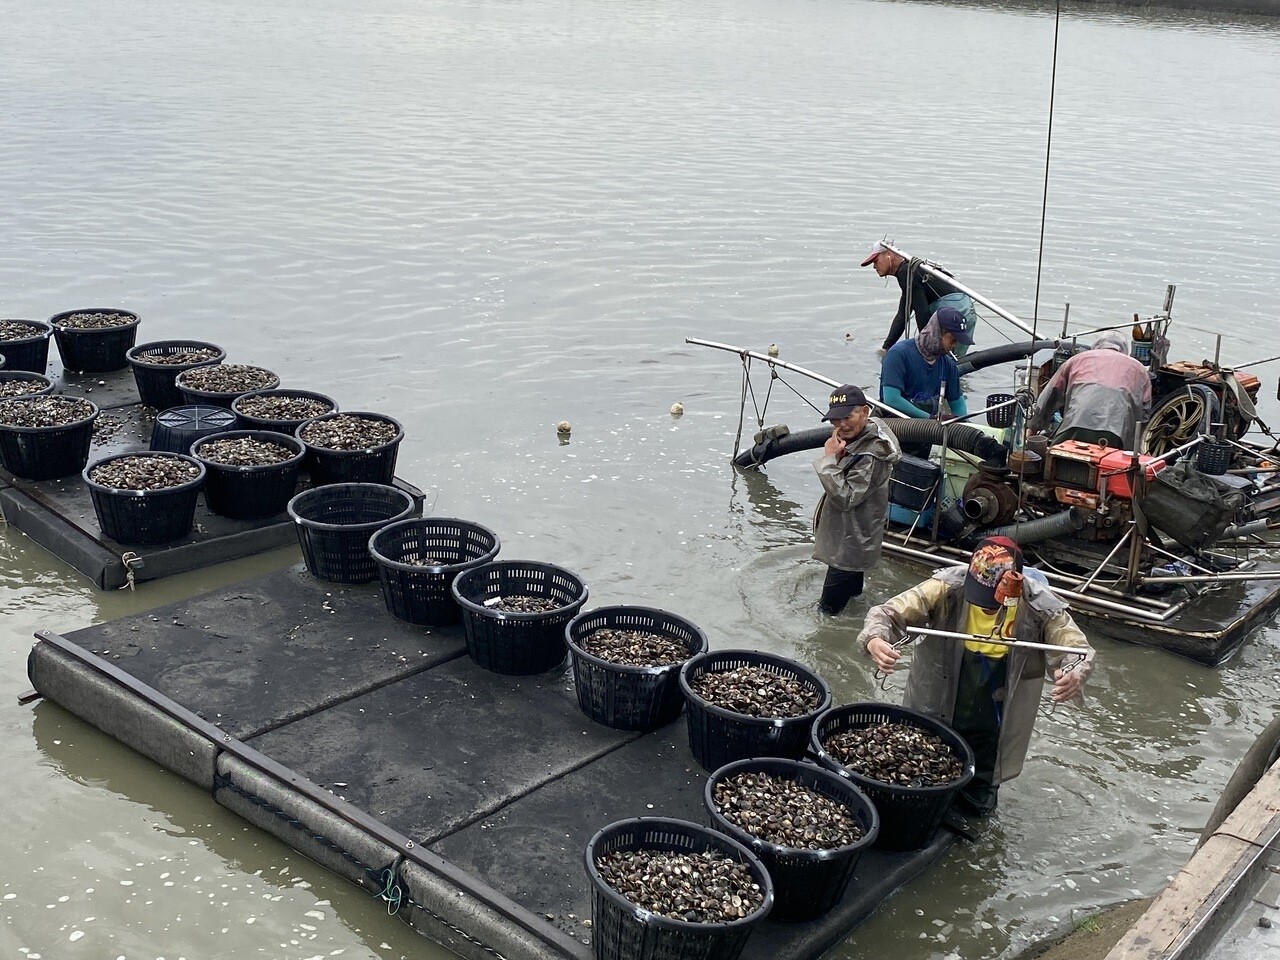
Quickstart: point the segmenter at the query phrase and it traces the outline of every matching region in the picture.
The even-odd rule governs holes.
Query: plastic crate
[[[359,583],[371,581],[378,576],[377,566],[368,549],[369,538],[380,528],[409,517],[415,510],[414,500],[409,494],[393,486],[355,483],[330,485],[303,491],[292,498],[285,508],[295,524],[306,567],[313,576],[330,582]]]
[[[301,418],[282,420],[276,420],[252,416],[241,411],[240,404],[249,398],[278,396],[282,397],[311,399],[326,403],[329,407],[328,413],[338,412],[337,402],[327,395],[305,390],[276,388],[257,390],[240,395],[231,403],[231,408],[235,413],[241,428],[252,430],[267,430],[295,435],[297,428],[311,418]]]
[[[592,939],[595,960],[734,960],[741,955],[750,933],[770,912],[774,899],[773,884],[763,864],[746,846],[727,836],[692,822],[665,818],[638,818],[615,822],[599,830],[586,845],[585,866],[592,885]],[[633,851],[641,849],[695,855],[709,850],[748,865],[754,879],[763,892],[763,903],[748,916],[724,923],[691,923],[658,916],[639,908],[608,885],[595,866],[597,857],[617,851]]]
[[[690,657],[707,651],[708,642],[704,632],[691,622],[666,611],[638,606],[610,606],[580,613],[566,626],[565,636],[573,664],[575,688],[579,705],[585,715],[596,722],[623,730],[651,730],[676,720],[684,706],[684,696],[679,684],[679,673],[685,661],[659,666],[632,666],[610,662],[588,653],[581,645],[591,634],[604,629],[640,631],[657,634],[683,643]]]
[[[102,459],[84,468],[82,476],[89,489],[100,529],[107,538],[126,545],[154,545],[180,540],[188,535],[192,528],[199,491],[205,476],[204,466],[195,458],[179,454],[155,454],[145,452],[119,454]],[[143,457],[158,456],[183,460],[199,469],[196,477],[178,486],[154,490],[127,490],[110,487],[92,480],[90,474],[97,467],[127,457]]]
[[[48,357],[49,343],[53,333],[53,327],[45,321],[21,319],[7,322],[24,324],[31,328],[31,337],[12,340],[0,341],[0,352],[5,356],[5,371],[25,371],[44,374],[48,365]]]
[[[757,757],[802,758],[808,746],[810,726],[815,718],[830,706],[831,694],[828,685],[816,673],[789,659],[753,650],[723,650],[700,654],[687,662],[681,670],[679,682],[688,707],[688,729],[690,750],[705,770],[712,771],[734,761]],[[781,677],[798,681],[819,694],[818,706],[801,716],[787,718],[754,717],[728,710],[708,702],[694,691],[692,683],[705,673],[724,672],[745,666],[760,667]]]
[[[107,372],[122,369],[128,365],[127,352],[134,345],[140,320],[135,313],[115,308],[81,308],[56,314],[49,320],[63,365],[67,370],[90,373]],[[77,313],[106,313],[129,318],[127,323],[116,326],[84,329],[60,326],[60,322]]]
[[[155,420],[149,449],[158,452],[189,453],[192,445],[198,440],[211,435],[230,431],[235,425],[235,416],[227,408],[205,405],[188,405],[166,409],[158,413]]]
[[[36,481],[62,478],[80,473],[88,461],[95,423],[99,413],[98,407],[90,401],[84,401],[90,404],[92,412],[87,418],[70,424],[48,427],[21,427],[0,424],[0,465],[17,477]]]
[[[192,444],[191,452],[206,468],[205,499],[211,512],[230,518],[246,520],[263,519],[282,514],[296,491],[305,453],[304,445],[294,437],[269,431],[227,431],[206,436]],[[289,460],[274,464],[242,466],[222,464],[206,459],[199,451],[208,442],[243,438],[277,444],[290,450],[293,455]]]
[[[132,368],[141,402],[160,411],[181,405],[184,401],[181,393],[175,384],[175,379],[178,374],[188,369],[219,364],[225,359],[225,350],[217,345],[208,342],[189,340],[164,340],[134,346],[126,352],[126,360]],[[147,357],[173,355],[196,349],[210,349],[218,351],[218,357],[202,361],[180,364],[157,363]]]
[[[940,721],[908,708],[873,702],[863,702],[834,708],[822,714],[813,722],[811,748],[821,765],[841,776],[849,779],[873,801],[880,816],[880,831],[875,846],[879,849],[898,851],[919,849],[929,842],[956,795],[974,775],[974,756],[968,744],[951,728]],[[829,735],[885,723],[900,723],[913,726],[937,736],[953,750],[962,763],[962,775],[956,780],[942,785],[913,787],[891,784],[870,778],[844,767],[826,751],[823,742]]]
[[[369,540],[368,549],[377,566],[385,604],[395,618],[417,625],[432,626],[455,624],[461,621],[461,611],[451,591],[452,584],[458,573],[494,559],[500,548],[499,538],[492,530],[473,522],[454,518],[439,517],[403,520],[378,530]],[[428,566],[405,562],[425,558],[442,561]]]
[[[566,654],[564,627],[576,614],[588,597],[587,585],[577,575],[561,567],[534,561],[511,560],[490,562],[464,571],[453,580],[450,590],[461,609],[467,652],[479,667],[503,674],[522,675],[547,671],[562,663]],[[484,605],[486,599],[516,595],[548,598],[561,604],[554,610],[526,613],[500,611]]]
[[[254,392],[249,390],[220,392],[203,390],[189,386],[184,381],[185,370],[175,377],[175,384],[182,398],[183,403],[190,405],[209,405],[222,407],[230,409],[234,400],[245,393]],[[270,374],[273,379],[269,387],[255,389],[266,389],[278,387],[280,382],[279,376],[273,372],[258,367],[258,369]]]
[[[402,425],[393,418],[383,414],[359,411],[360,412],[331,413],[306,421],[296,428],[295,435],[306,444],[308,452],[307,465],[315,485],[352,482],[389,483],[393,481],[399,445],[404,435]],[[353,450],[337,450],[319,447],[307,441],[303,434],[309,424],[341,415],[352,416],[394,424],[397,432],[391,440],[367,449]]]
[[[863,852],[873,844],[879,832],[879,817],[872,801],[851,781],[809,763],[773,758],[758,758],[739,761],[720,768],[708,779],[704,791],[704,802],[714,828],[746,845],[761,859],[774,884],[775,901],[771,919],[797,921],[814,919],[826,913],[840,901],[849,885]],[[845,807],[864,833],[857,842],[834,848],[815,850],[785,846],[766,841],[741,828],[723,816],[714,800],[716,786],[737,775],[760,773],[793,781]]]

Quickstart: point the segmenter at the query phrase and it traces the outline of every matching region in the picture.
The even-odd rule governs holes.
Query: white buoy
[[[676,402],[671,405],[670,414],[674,417],[678,417],[682,415],[684,411],[683,403]]]
[[[771,343],[768,348],[768,355],[771,357],[779,357],[779,346],[775,343]]]
[[[569,434],[571,431],[571,426],[570,422],[566,420],[561,420],[556,426],[557,433],[562,434]]]

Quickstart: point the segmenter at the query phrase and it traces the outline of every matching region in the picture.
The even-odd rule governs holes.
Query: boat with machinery
[[[1254,407],[1262,383],[1249,369],[1279,357],[1233,366],[1220,362],[1221,336],[1213,360],[1169,360],[1174,286],[1168,286],[1162,309],[1155,315],[1099,328],[1071,330],[1068,307],[1059,336],[1043,339],[1035,328],[927,260],[910,258],[911,268],[942,276],[986,310],[1029,335],[1027,340],[970,354],[961,361],[961,373],[1013,364],[1009,393],[989,395],[980,409],[959,418],[911,419],[875,399],[868,402],[901,442],[932,445],[929,459],[905,456],[893,472],[884,548],[887,554],[919,568],[964,564],[980,538],[1001,533],[1014,539],[1063,599],[1118,639],[1157,646],[1205,663],[1218,664],[1280,603],[1280,442]],[[1033,402],[1057,368],[1099,333],[1133,327],[1133,356],[1149,367],[1153,403],[1132,450],[1097,442],[1032,435],[1028,427]],[[827,426],[795,432],[768,421],[772,382],[793,374],[835,387],[839,381],[781,359],[775,346],[763,352],[690,337],[688,343],[736,353],[743,364],[743,393],[733,466],[757,471],[778,456],[820,448],[831,432]],[[750,446],[741,443],[750,396],[759,428]],[[763,373],[772,381],[763,406],[757,401],[752,378]]]

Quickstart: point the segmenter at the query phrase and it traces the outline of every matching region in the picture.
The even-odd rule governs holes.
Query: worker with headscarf
[[[1137,450],[1139,428],[1150,412],[1152,400],[1151,380],[1147,367],[1129,355],[1127,331],[1108,331],[1099,337],[1092,348],[1072,356],[1062,364],[1040,393],[1029,421],[1031,432],[1048,432],[1055,414],[1061,413],[1061,421],[1052,431],[1052,442],[1071,439],[1129,450]]]
[[[900,341],[892,346],[881,361],[880,399],[887,406],[909,417],[930,418],[939,414],[939,399],[944,397],[953,416],[962,417],[967,414],[967,406],[960,389],[958,364],[950,352],[957,343],[972,344],[963,313],[951,307],[943,307],[936,312],[915,338]],[[903,453],[923,458],[929,456],[930,444],[903,444]]]

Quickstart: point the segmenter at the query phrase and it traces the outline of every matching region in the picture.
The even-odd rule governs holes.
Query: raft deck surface
[[[400,873],[408,907],[400,913],[418,929],[467,957],[590,957],[591,888],[582,861],[589,836],[606,823],[635,816],[673,816],[706,824],[701,794],[707,776],[690,754],[684,718],[648,735],[612,730],[581,715],[567,668],[532,677],[507,677],[481,670],[466,656],[461,628],[416,628],[395,620],[385,611],[377,584],[344,586],[317,581],[299,567],[38,644],[30,656],[31,681],[41,693],[212,792],[216,800],[338,872],[373,889],[402,851],[382,843],[381,830],[409,839],[412,854]],[[927,848],[910,853],[867,852],[843,901],[828,916],[806,923],[764,923],[749,939],[745,957],[816,958],[844,937],[892,892],[940,858],[954,837],[944,828]],[[219,728],[176,726],[170,715],[147,706],[154,690]],[[263,764],[240,762],[241,743],[288,768],[263,778]],[[311,783],[342,796],[329,812],[316,803]],[[101,674],[120,668],[125,675],[104,682]],[[439,859],[421,870],[414,856]]]
[[[98,525],[89,490],[79,475],[50,481],[33,481],[17,478],[0,467],[0,510],[5,520],[105,590],[188,571],[297,543],[293,522],[286,513],[262,520],[233,520],[210,512],[202,492],[198,501],[191,533],[175,543],[149,546],[122,544],[105,536]],[[131,369],[102,374],[54,373],[56,394],[86,398],[98,404],[101,410],[89,462],[116,454],[149,450],[155,412],[140,403]],[[414,498],[417,510],[421,510],[424,495],[417,488],[398,479],[395,484]],[[298,490],[311,485],[304,472]]]

